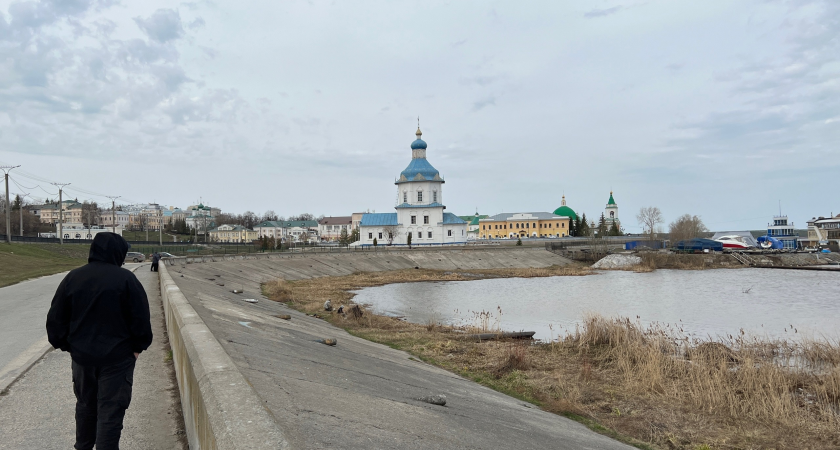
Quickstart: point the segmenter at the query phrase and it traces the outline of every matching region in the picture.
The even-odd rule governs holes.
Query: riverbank
[[[3,269],[0,273],[0,287],[8,286],[29,279],[58,273],[78,267],[86,263],[89,251],[89,246],[48,244],[14,244],[0,244],[0,265]]]
[[[353,290],[397,282],[455,281],[495,277],[578,275],[591,273],[581,266],[539,269],[506,269],[458,271],[414,270],[354,274],[348,276],[265,283],[264,292],[268,297],[320,317],[358,336],[404,350],[423,360],[500,391],[535,402],[545,410],[572,417],[607,435],[624,436],[640,448],[823,448],[840,446],[837,410],[840,397],[840,349],[836,342],[773,342],[735,337],[726,342],[684,339],[667,330],[642,327],[627,320],[613,321],[595,317],[587,320],[584,327],[551,343],[471,342],[460,338],[465,330],[439,326],[435,323],[414,324],[365,312],[360,318],[323,311],[323,301],[329,298],[337,309],[339,304],[350,305]],[[791,356],[797,365],[784,368],[773,363],[781,356]],[[478,316],[475,331],[486,331],[494,325]]]
[[[836,254],[801,253],[789,253],[765,254],[759,253],[736,257],[731,254],[683,254],[679,253],[646,251],[635,253],[617,253],[608,255],[595,263],[592,267],[601,270],[628,270],[638,272],[649,272],[657,269],[698,270],[755,267],[805,267],[835,265],[840,264],[840,255]]]

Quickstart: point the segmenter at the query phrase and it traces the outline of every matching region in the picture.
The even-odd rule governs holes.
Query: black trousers
[[[132,356],[123,362],[107,366],[84,366],[72,361],[72,369],[74,392],[77,400],[75,412],[76,426],[76,442],[74,448],[80,450],[90,450],[96,445],[96,450],[107,450],[118,449],[125,412],[130,403],[136,359]]]
[[[153,262],[151,265],[151,271],[156,272],[158,271],[158,262]]]

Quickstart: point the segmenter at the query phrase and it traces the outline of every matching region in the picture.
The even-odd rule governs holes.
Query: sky
[[[840,213],[836,186],[840,163],[840,2],[830,0],[656,1],[340,1],[200,0],[195,2],[94,0],[0,1],[0,165],[15,165],[10,191],[41,199],[57,192],[49,182],[69,183],[67,195],[110,205],[106,195],[122,196],[117,202],[152,202],[183,207],[202,201],[232,213],[273,210],[279,214],[347,215],[362,211],[390,212],[397,201],[394,181],[409,163],[418,117],[431,162],[443,175],[446,210],[460,215],[555,210],[564,194],[571,208],[597,218],[613,190],[622,224],[629,233],[642,230],[634,217],[641,207],[658,206],[667,223],[686,213],[700,216],[711,230],[761,229],[781,210],[800,228],[810,217]]]

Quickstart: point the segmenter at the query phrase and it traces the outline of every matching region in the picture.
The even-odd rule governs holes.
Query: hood
[[[88,261],[89,263],[96,262],[102,262],[115,265],[119,267],[123,265],[127,253],[130,246],[124,238],[117,234],[109,232],[102,232],[96,234],[91,245]]]

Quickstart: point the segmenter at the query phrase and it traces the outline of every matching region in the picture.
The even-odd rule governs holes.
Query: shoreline
[[[514,397],[533,402],[545,410],[571,418],[596,431],[640,448],[678,448],[691,449],[716,448],[720,444],[741,442],[746,449],[787,442],[791,447],[806,448],[814,435],[801,430],[802,411],[786,411],[779,420],[769,417],[749,419],[733,428],[732,420],[713,408],[714,413],[688,409],[684,401],[667,396],[657,397],[657,388],[637,390],[626,385],[628,373],[619,374],[609,354],[628,350],[620,346],[609,349],[579,346],[572,335],[558,342],[523,343],[512,341],[469,342],[460,338],[457,327],[411,323],[392,317],[365,312],[361,319],[348,318],[323,310],[323,300],[329,297],[336,309],[339,304],[352,305],[355,294],[350,291],[387,284],[429,281],[467,281],[481,279],[520,277],[577,276],[596,274],[594,270],[579,264],[539,269],[496,269],[453,271],[420,269],[356,274],[346,276],[266,283],[262,286],[266,297],[284,303],[298,310],[324,319],[356,336],[408,352],[419,359]],[[616,324],[602,318],[599,325],[588,321],[589,325],[614,331],[623,329],[641,337],[653,332],[623,322]],[[734,349],[753,358],[755,349],[770,342],[750,342],[749,348]],[[818,429],[840,431],[836,420],[826,428],[825,418],[821,416]],[[694,347],[721,343],[696,341]],[[658,427],[641,426],[646,421],[660,423]],[[828,445],[835,444],[822,435],[819,440]],[[728,342],[728,349],[745,343]],[[830,352],[840,353],[835,342]],[[797,427],[789,426],[794,417]],[[839,358],[832,366],[836,371]],[[787,374],[795,379],[800,375]]]

